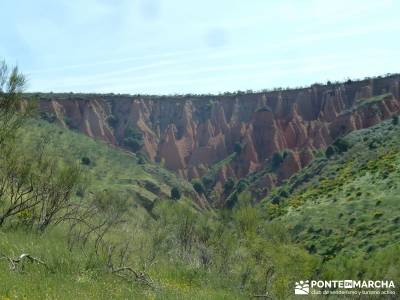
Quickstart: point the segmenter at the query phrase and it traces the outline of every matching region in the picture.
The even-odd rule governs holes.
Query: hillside
[[[38,232],[32,221],[35,211],[28,208],[9,220],[0,227],[0,297],[7,299],[126,299],[245,299],[254,294],[262,294],[267,291],[281,298],[290,294],[286,286],[291,284],[298,272],[291,271],[291,263],[301,257],[302,274],[307,277],[319,260],[293,244],[282,235],[283,229],[274,233],[279,228],[264,226],[255,209],[243,207],[228,215],[222,212],[207,210],[200,211],[196,206],[191,185],[156,165],[142,160],[136,156],[86,136],[40,120],[28,119],[18,131],[15,151],[20,162],[29,165],[27,158],[31,153],[38,159],[36,152],[38,148],[44,147],[46,157],[62,163],[79,164],[83,177],[71,200],[73,205],[81,203],[83,208],[92,203],[94,211],[87,214],[83,211],[84,220],[77,223],[65,221],[51,225],[42,232]],[[127,265],[141,275],[131,277],[128,273],[115,274],[114,269],[118,264]],[[179,201],[169,199],[171,186],[179,187],[184,194]],[[18,257],[27,253],[44,264],[26,261],[18,262]],[[101,231],[92,233],[92,227],[86,228],[88,221]],[[7,202],[1,202],[0,210],[4,212]],[[79,211],[73,212],[72,219],[79,216]],[[271,276],[267,283],[263,282],[266,276]],[[0,176],[5,179],[2,167]],[[261,232],[259,226],[264,228]]]
[[[89,0],[26,1],[0,1],[0,300],[400,300],[400,63],[397,56],[400,50],[400,0],[316,1],[277,0],[273,1]]]
[[[325,152],[320,152],[310,165],[294,175],[254,207],[248,189],[238,193],[236,206],[230,211],[199,211],[193,207],[193,199],[169,200],[165,195],[173,184],[185,190],[186,183],[170,175],[159,175],[159,167],[148,163],[139,162],[137,157],[85,136],[42,121],[30,120],[21,128],[19,138],[21,150],[31,152],[44,136],[48,149],[47,155],[58,160],[78,161],[85,175],[83,192],[78,192],[75,201],[90,202],[94,194],[109,189],[121,196],[112,193],[102,200],[106,209],[89,218],[101,222],[113,217],[115,209],[122,213],[123,222],[114,224],[104,237],[105,250],[93,248],[95,239],[83,244],[73,240],[68,223],[57,225],[38,235],[26,222],[29,215],[21,214],[12,222],[0,228],[0,254],[11,258],[25,252],[44,261],[47,267],[27,263],[13,271],[5,259],[1,261],[0,295],[6,298],[53,299],[188,299],[243,299],[267,293],[277,299],[291,299],[293,283],[300,278],[359,278],[396,280],[400,278],[398,257],[399,213],[400,126],[397,117],[370,128],[356,131],[337,141]],[[130,281],[116,276],[108,270],[110,245],[118,251],[111,253],[111,264],[121,259],[152,279],[150,285],[139,280]],[[149,202],[154,196],[163,200],[154,203],[150,214],[140,205],[142,196]],[[151,180],[153,184],[150,191],[142,186],[142,180]],[[128,249],[126,259],[117,254],[124,249]],[[230,160],[226,160],[215,166],[214,172]],[[153,194],[155,184],[161,192]]]
[[[340,273],[346,265],[348,273],[361,278],[367,273],[399,278],[399,262],[394,253],[399,252],[400,226],[400,131],[399,118],[396,117],[370,128],[356,131],[337,141],[308,166],[290,178],[261,202],[260,207],[268,219],[285,224],[296,242],[300,244],[313,254],[321,254],[333,274]],[[382,260],[379,267],[374,263],[378,257]]]
[[[272,187],[305,166],[314,158],[316,151],[327,148],[336,138],[352,131],[372,126],[400,111],[400,79],[398,74],[385,77],[325,85],[316,84],[308,88],[269,91],[257,93],[244,93],[217,95],[153,96],[54,94],[38,94],[43,118],[59,125],[83,132],[88,135],[133,152],[140,152],[151,161],[159,162],[168,169],[187,179],[200,178],[204,177],[212,166],[236,152],[236,158],[221,167],[215,175],[214,184],[211,188],[215,194],[223,194],[224,184],[230,178],[236,181],[252,173],[262,171],[275,154],[288,150],[288,155],[283,167],[275,174],[262,176],[258,188],[262,188],[252,196],[259,199],[266,195]],[[223,197],[208,199],[214,206],[223,206],[227,200]]]
[[[325,93],[327,88],[349,95],[333,99],[334,105],[311,117],[297,101],[317,101],[320,97],[302,99],[297,91],[278,91],[280,101],[247,111],[248,123],[243,122],[246,103],[219,130],[218,136],[223,139],[232,124],[242,124],[244,137],[257,136],[253,144],[231,140],[233,149],[213,157],[212,163],[201,162],[204,172],[189,183],[185,172],[171,173],[169,160],[164,157],[153,160],[145,150],[149,139],[144,133],[147,129],[162,148],[179,158],[184,150],[191,154],[187,135],[172,127],[184,120],[188,121],[188,114],[164,119],[164,109],[182,107],[200,108],[209,103],[160,99],[155,100],[115,99],[74,99],[28,99],[17,88],[25,83],[15,68],[10,77],[5,79],[8,89],[0,95],[0,298],[11,299],[242,299],[256,298],[293,299],[293,287],[298,280],[317,278],[328,279],[399,280],[399,201],[400,139],[398,77],[379,78],[375,81],[350,83],[331,87],[313,86],[309,91]],[[263,159],[253,171],[240,173],[241,166],[246,164],[246,149],[260,143]],[[201,146],[193,139],[193,151],[209,149],[209,141],[216,141],[212,121],[205,112],[192,129],[205,123],[212,134],[203,136]],[[140,108],[150,104],[164,108],[152,120],[157,126],[145,122],[151,115],[150,105],[146,114]],[[298,129],[291,148],[282,129],[289,125]],[[297,94],[291,104],[282,107],[283,95]],[[221,99],[212,105],[211,111],[228,103]],[[167,136],[162,137],[161,128],[169,128]],[[306,153],[310,154],[304,164],[299,163]],[[228,169],[236,170],[230,176]]]
[[[178,187],[187,196],[197,199],[192,186],[188,183],[179,179],[172,173],[156,164],[150,162],[144,158],[118,148],[112,147],[100,140],[96,140],[83,135],[40,120],[30,119],[20,130],[19,139],[22,147],[33,147],[41,141],[46,143],[46,150],[49,155],[70,161],[79,163],[85,171],[85,189],[77,196],[84,197],[86,193],[93,193],[107,189],[114,190],[131,198],[136,204],[140,204],[147,208],[151,208],[154,201],[160,198],[168,198],[172,187]]]

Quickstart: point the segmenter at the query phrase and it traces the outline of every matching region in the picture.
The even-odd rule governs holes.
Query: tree
[[[7,65],[4,61],[0,61],[0,147],[2,147],[6,141],[15,137],[16,130],[21,127],[26,115],[31,112],[31,102],[26,101],[24,104],[22,94],[26,85],[26,80],[24,75],[20,73],[17,67],[15,67],[10,71]]]
[[[72,197],[77,189],[78,183],[80,182],[81,170],[77,165],[72,164],[59,166],[54,161],[51,171],[52,172],[45,173],[44,181],[40,182],[41,189],[45,191],[40,198],[39,206],[35,207],[36,215],[36,225],[38,230],[42,231],[52,224],[62,222],[67,215],[75,212],[75,206],[72,202]]]
[[[42,140],[32,149],[27,149],[18,145],[17,136],[17,131],[22,125],[33,108],[31,102],[23,99],[22,94],[26,81],[24,77],[15,66],[10,72],[5,62],[0,62],[0,185],[0,201],[1,205],[0,216],[0,227],[8,219],[15,217],[23,218],[26,223],[36,226],[38,230],[44,230],[48,225],[60,221],[61,211],[67,211],[71,204],[71,198],[76,190],[80,171],[78,167],[73,164],[66,164],[44,152],[48,142],[46,138]]]
[[[171,191],[171,198],[175,200],[179,200],[181,197],[181,193],[178,187],[177,188],[176,186],[172,188]]]
[[[61,162],[46,153],[43,144],[40,144],[37,150],[29,150],[17,147],[13,144],[8,144],[0,159],[0,189],[2,192],[0,195],[0,203],[3,204],[0,213],[0,227],[6,220],[16,216],[24,215],[24,223],[27,223],[42,231],[50,224],[59,222],[72,206],[71,198],[75,194],[80,178],[80,170],[78,166],[74,164]]]

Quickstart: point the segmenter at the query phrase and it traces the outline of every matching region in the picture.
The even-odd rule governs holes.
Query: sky
[[[400,72],[400,61],[398,57],[400,50],[400,0],[336,0],[332,1],[314,0],[271,1],[266,0],[79,0],[0,0],[0,58],[12,65],[17,65],[28,78],[28,92],[64,92],[154,94],[219,93],[225,91],[270,89],[276,87],[293,87],[309,85],[313,83],[366,77]]]

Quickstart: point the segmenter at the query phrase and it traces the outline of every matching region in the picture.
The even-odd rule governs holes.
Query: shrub
[[[204,194],[205,192],[204,186],[203,185],[201,181],[197,179],[196,179],[192,181],[192,185],[195,191],[199,194]]]
[[[81,158],[81,162],[82,164],[87,166],[91,164],[91,160],[87,157],[85,156]]]
[[[350,147],[349,143],[345,140],[344,139],[338,138],[332,145],[328,146],[325,152],[326,157],[329,158],[335,154],[340,154],[347,151]]]
[[[46,112],[41,112],[40,114],[40,118],[50,123],[54,123],[57,119],[56,115],[52,113]]]
[[[137,129],[136,128],[128,127],[129,128],[125,129],[124,145],[134,152],[136,152],[140,150],[143,146],[144,142],[143,141],[143,136],[141,132]]]
[[[240,180],[238,184],[236,189],[238,193],[240,193],[244,191],[248,186],[248,183],[244,180]]]
[[[67,127],[74,130],[77,130],[79,127],[72,119],[67,116],[65,116],[64,119],[64,121]]]
[[[369,149],[372,150],[377,148],[378,146],[376,142],[377,141],[371,141],[368,145]]]
[[[214,182],[215,181],[211,178],[212,177],[208,175],[203,177],[202,176],[202,180],[201,178],[203,184],[206,189],[210,189],[212,186]]]
[[[332,146],[328,146],[325,152],[326,157],[328,158],[332,157],[335,153],[335,148]]]
[[[176,186],[172,188],[171,191],[171,198],[175,200],[179,200],[181,197],[181,192],[178,187],[177,188]]]
[[[348,223],[350,225],[355,224],[353,223],[357,220],[355,218],[351,218]]]
[[[289,192],[288,194],[287,190],[283,189],[279,192],[279,196],[283,198],[285,198],[289,196]]]
[[[277,170],[284,160],[287,155],[287,151],[282,151],[284,152],[277,152],[272,156],[271,165],[273,171]]]
[[[238,198],[237,193],[232,193],[234,194],[231,194],[229,198],[228,198],[226,203],[225,205],[228,209],[232,209],[237,203],[238,202]]]
[[[229,178],[224,184],[224,194],[226,195],[230,194],[234,187],[235,183],[235,181],[231,178]]]
[[[276,205],[280,203],[281,201],[281,200],[280,196],[276,195],[275,195],[271,198],[271,202],[272,204],[276,204]]]
[[[333,144],[339,154],[347,151],[349,148],[350,147],[348,142],[346,140],[339,138]]]
[[[399,123],[399,116],[397,115],[395,116],[393,116],[392,119],[392,124],[394,125],[398,125]]]
[[[141,165],[142,165],[146,164],[147,160],[147,157],[145,155],[141,153],[137,153],[137,163]]]
[[[119,121],[117,117],[113,115],[110,115],[107,119],[108,124],[112,127],[115,128],[117,126]]]
[[[315,254],[317,251],[317,247],[313,244],[310,245],[306,247],[306,248],[310,254]]]
[[[242,150],[242,145],[239,143],[235,143],[234,146],[234,151],[237,155],[241,155],[240,154]]]

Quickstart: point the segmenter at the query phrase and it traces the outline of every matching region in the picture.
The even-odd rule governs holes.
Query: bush
[[[75,130],[78,130],[79,128],[79,127],[74,120],[73,120],[67,116],[64,117],[64,122],[68,128]]]
[[[214,184],[214,180],[210,177],[212,176],[207,175],[207,176],[202,177],[201,182],[202,180],[203,186],[207,189],[211,189],[212,185]]]
[[[87,166],[91,164],[91,160],[87,157],[86,156],[81,158],[81,162],[82,164]]]
[[[248,183],[244,180],[240,180],[240,182],[238,184],[236,189],[238,193],[240,193],[244,191],[248,186]]]
[[[282,152],[278,152],[274,153],[274,154],[271,161],[271,166],[273,171],[277,170],[284,160],[288,154],[286,150]]]
[[[231,178],[229,178],[224,184],[224,193],[225,195],[229,195],[232,191],[235,185],[235,181]]]
[[[203,185],[201,181],[197,179],[196,179],[192,181],[192,185],[195,191],[199,194],[204,194],[205,192],[204,186]]]
[[[40,114],[40,118],[50,123],[54,123],[57,119],[56,115],[52,113],[46,112],[41,112]]]
[[[181,192],[178,187],[173,187],[171,190],[171,198],[175,200],[179,200],[181,197]]]
[[[142,165],[146,164],[147,160],[147,157],[145,155],[141,153],[137,153],[137,163],[141,165]]]
[[[326,149],[325,154],[327,158],[329,158],[335,154],[340,154],[347,151],[350,147],[349,143],[345,140],[340,138],[336,140],[335,141],[335,142]]]
[[[272,195],[271,202],[271,203],[276,205],[280,204],[281,200],[281,197],[278,195],[274,195],[273,197]]]
[[[397,115],[395,116],[393,116],[392,119],[392,124],[394,125],[398,125],[399,123],[399,116]]]
[[[326,158],[327,156],[329,158],[335,154],[335,148],[332,146],[328,146],[328,147],[325,152]]]
[[[243,147],[242,146],[240,143],[235,143],[234,146],[234,152],[238,155],[240,155],[241,152]]]
[[[117,117],[113,115],[110,115],[107,119],[108,124],[112,127],[115,128],[117,126],[119,121]]]
[[[333,144],[333,145],[337,150],[336,152],[340,153],[338,154],[345,152],[350,148],[349,144],[346,140],[339,138]]]
[[[138,129],[130,127],[129,127],[125,130],[124,145],[134,152],[136,152],[140,150],[143,146],[144,142],[143,141],[143,135]]]
[[[238,202],[238,198],[237,193],[233,193],[227,200],[226,204],[225,205],[228,209],[232,209],[236,204]]]

